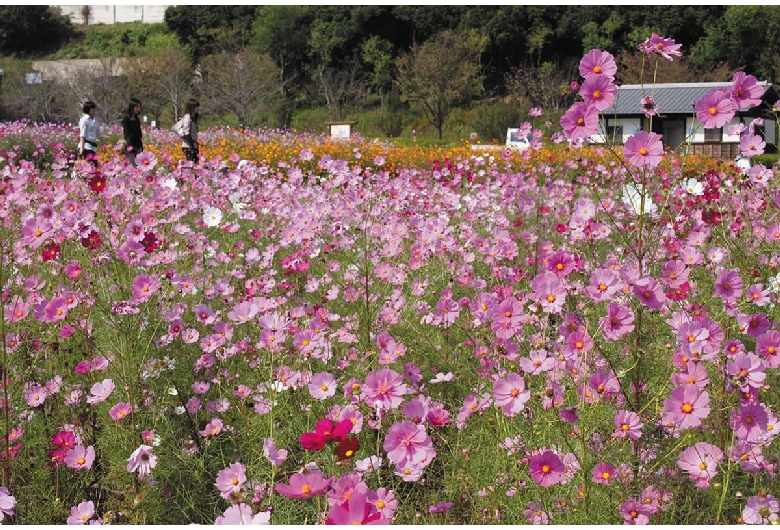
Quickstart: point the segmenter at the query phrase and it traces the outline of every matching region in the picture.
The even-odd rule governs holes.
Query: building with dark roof
[[[777,126],[773,106],[780,98],[771,84],[761,80],[758,84],[764,89],[763,103],[759,107],[739,110],[730,124],[718,129],[703,129],[695,114],[694,107],[697,100],[716,88],[733,86],[731,82],[676,83],[649,85],[619,85],[615,103],[601,113],[600,133],[591,137],[591,143],[603,143],[608,142],[621,143],[640,130],[651,131],[662,135],[664,145],[670,149],[696,154],[706,154],[717,158],[734,159],[739,155],[739,135],[728,135],[728,127],[741,123],[748,125],[757,118],[764,118],[764,125],[754,128],[763,135],[767,144],[776,144]],[[648,118],[642,111],[642,99],[651,95],[657,108],[657,115]]]

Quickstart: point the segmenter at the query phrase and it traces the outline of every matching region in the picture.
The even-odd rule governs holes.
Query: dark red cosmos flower
[[[155,251],[159,246],[159,242],[156,236],[153,232],[145,232],[141,243],[144,247],[145,252],[149,253]]]
[[[334,453],[340,461],[354,457],[355,453],[359,450],[360,446],[358,438],[354,436],[342,439],[334,449]]]
[[[106,183],[106,178],[102,173],[98,173],[91,177],[89,181],[89,185],[92,190],[96,192],[101,192],[105,189]]]
[[[101,239],[99,233],[95,231],[91,231],[87,236],[81,239],[81,245],[88,249],[94,250],[100,247],[101,243]]]
[[[42,258],[44,262],[50,261],[56,259],[59,254],[61,249],[60,245],[54,242],[50,242],[46,244],[42,251]]]
[[[353,426],[352,421],[348,419],[341,421],[334,426],[333,421],[326,419],[322,419],[317,422],[314,432],[307,432],[302,434],[299,441],[306,450],[317,451],[321,449],[329,442],[333,440],[341,443],[351,431]]]

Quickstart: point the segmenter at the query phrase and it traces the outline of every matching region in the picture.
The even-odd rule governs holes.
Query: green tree
[[[228,39],[233,47],[240,48],[250,41],[258,6],[248,5],[182,5],[168,7],[165,12],[164,19],[166,26],[177,35],[181,43],[187,46],[196,61],[205,55],[222,51]]]
[[[414,45],[410,51],[398,60],[398,83],[403,99],[419,102],[428,120],[436,130],[437,138],[441,139],[444,122],[454,108],[468,102],[483,92],[480,56],[486,45],[486,38],[473,31],[461,33],[446,30],[420,46]]]
[[[16,5],[5,5],[0,7],[0,54],[18,56],[34,56],[52,52],[69,40],[74,34],[74,30],[68,18],[62,15],[60,11],[45,5],[24,6]]]
[[[760,78],[772,80],[778,75],[776,55],[772,50],[777,50],[780,45],[780,6],[772,5],[729,5],[721,19],[710,20],[706,28],[706,35],[693,47],[692,60],[702,67],[709,68],[724,60],[734,69],[743,69],[747,72]]]
[[[261,53],[267,53],[275,60],[279,70],[280,82],[282,86],[286,86],[303,76],[307,62],[309,29],[312,17],[309,6],[275,5],[265,5],[258,8],[257,16],[253,26],[253,36],[252,45]]]

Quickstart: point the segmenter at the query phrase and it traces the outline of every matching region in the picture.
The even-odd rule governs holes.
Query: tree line
[[[80,53],[100,60],[102,66],[62,83],[29,84],[21,75],[9,75],[31,58],[53,56],[83,38],[83,30],[48,6],[0,6],[0,53],[5,59],[2,90],[4,118],[20,114],[36,119],[72,119],[72,102],[66,109],[64,102],[77,96],[94,99],[109,118],[132,95],[143,94],[145,108],[155,116],[175,117],[184,100],[193,95],[201,99],[204,111],[228,117],[240,126],[268,125],[286,127],[300,108],[324,106],[332,120],[344,119],[357,110],[370,107],[376,112],[378,125],[389,135],[398,135],[404,109],[413,104],[422,110],[439,136],[449,113],[459,106],[483,105],[481,127],[504,127],[496,121],[516,119],[517,109],[539,106],[553,113],[568,106],[574,97],[569,84],[578,78],[577,64],[583,53],[595,47],[613,52],[620,63],[618,83],[639,83],[643,71],[635,47],[655,32],[682,44],[686,55],[661,69],[655,82],[724,81],[738,68],[772,82],[780,71],[780,6],[669,5],[625,6],[554,6],[532,5],[490,6],[307,6],[280,5],[188,6],[167,7],[163,27],[134,38],[126,29],[109,57],[96,55],[109,49],[80,48]],[[121,77],[107,75],[121,61]]]

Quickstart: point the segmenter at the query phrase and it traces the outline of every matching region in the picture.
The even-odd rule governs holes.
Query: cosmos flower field
[[[778,403],[780,260],[780,197],[773,168],[758,164],[745,175],[730,162],[664,152],[653,133],[637,133],[622,149],[582,145],[592,110],[592,90],[555,126],[537,108],[525,125],[537,141],[524,153],[456,148],[444,153],[355,138],[348,143],[281,131],[204,131],[202,163],[181,162],[172,133],[150,130],[136,169],[106,144],[97,165],[69,159],[73,129],[3,123],[0,138],[32,137],[34,151],[11,145],[2,152],[0,202],[2,381],[2,478],[0,512],[6,524],[655,524],[768,523],[778,519]],[[609,71],[609,53],[584,57],[584,87],[588,64]],[[674,44],[662,39],[643,52],[676,55]],[[707,115],[727,97],[719,93],[701,109]]]

